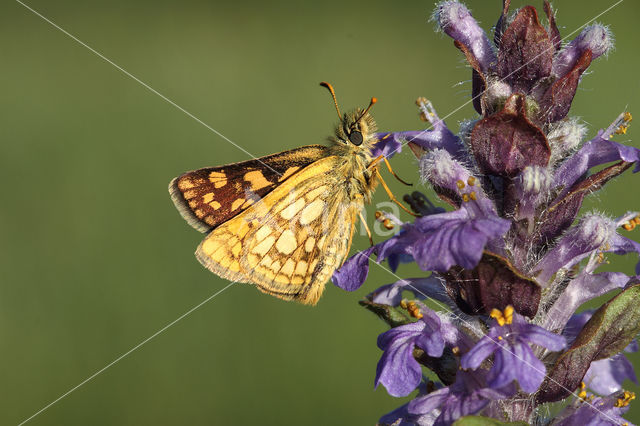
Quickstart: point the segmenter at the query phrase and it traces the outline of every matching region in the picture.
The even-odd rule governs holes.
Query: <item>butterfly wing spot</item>
[[[270,236],[266,238],[252,249],[251,252],[257,254],[261,256],[265,256],[269,251],[275,242],[275,238],[274,236]]]
[[[304,199],[300,198],[296,200],[296,201],[285,208],[279,213],[281,217],[286,220],[291,220],[306,204]]]
[[[317,197],[323,194],[328,190],[327,186],[323,185],[309,192],[305,195],[305,198],[309,201],[315,200]]]
[[[310,253],[313,249],[315,245],[315,241],[316,241],[314,237],[308,237],[305,243],[305,244],[304,248],[307,253]]]
[[[218,172],[214,171],[209,174],[209,181],[214,184],[214,188],[219,188],[224,187],[227,183],[227,178],[226,173],[222,172]]]
[[[255,191],[272,185],[272,182],[268,181],[260,170],[256,170],[248,172],[244,175],[244,180],[250,183],[252,191]]]
[[[300,215],[299,221],[301,225],[308,225],[321,215],[325,207],[325,202],[320,199],[316,199],[308,205],[303,209]]]
[[[210,201],[212,202],[208,203],[214,210],[219,210],[217,209],[221,208],[221,204],[219,202],[215,201]],[[213,218],[211,218],[212,220],[213,222]]]
[[[297,243],[295,235],[293,231],[286,229],[281,235],[276,243],[276,247],[280,253],[287,255],[291,254],[297,247]]]
[[[237,209],[244,204],[246,200],[243,198],[239,198],[235,200],[234,200],[232,204],[231,205],[231,209],[232,211]]]
[[[260,242],[273,233],[273,229],[266,225],[265,225],[261,227],[260,227],[256,233],[255,235],[256,241]]]
[[[289,258],[281,269],[281,273],[287,276],[291,276],[294,272],[296,266],[296,262],[293,259]]]
[[[186,178],[183,178],[178,181],[178,187],[179,189],[184,191],[188,189],[194,188],[194,184],[193,183],[190,179]]]
[[[307,267],[308,265],[306,261],[302,260],[300,260],[296,265],[295,270],[295,274],[297,275],[304,276],[307,271]]]
[[[207,193],[202,196],[202,201],[207,204],[209,204],[214,198],[214,194],[211,192]]]

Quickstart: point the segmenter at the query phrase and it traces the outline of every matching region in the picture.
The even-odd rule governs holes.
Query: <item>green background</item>
[[[248,159],[247,155],[14,1],[7,1],[0,12],[1,133],[0,172],[3,194],[0,216],[0,424],[18,424],[226,285],[199,265],[192,253],[203,236],[187,226],[174,209],[165,187],[171,178],[187,170]],[[373,112],[382,130],[423,129],[413,101],[426,95],[455,131],[459,121],[474,114],[470,104],[447,116],[469,99],[470,71],[449,38],[435,33],[427,18],[434,4],[422,1],[227,2],[181,1],[28,1],[30,6],[256,156],[323,141],[331,131],[336,116],[327,93],[317,83],[322,80],[333,82],[343,109],[366,105],[371,95],[380,99]],[[315,309],[265,296],[249,286],[236,284],[30,421],[41,425],[160,424],[370,424],[403,402],[371,387],[380,353],[374,342],[385,326],[356,304],[368,291],[396,279],[376,266],[364,288],[350,294],[329,285]],[[595,62],[581,83],[572,112],[590,125],[590,134],[607,125],[624,109],[639,110],[638,54],[640,3],[626,0],[598,20],[610,24],[617,40],[615,52]],[[585,210],[604,211],[613,216],[639,207],[637,177],[628,173],[585,202]],[[614,2],[556,1],[562,34],[567,35]],[[494,24],[501,2],[475,0],[468,3],[485,29]],[[391,160],[400,175],[417,183],[416,160],[406,151]],[[631,274],[636,258],[631,256],[609,264]],[[640,420],[640,405],[636,402],[628,419]],[[637,131],[633,128],[617,141],[630,141]],[[407,266],[398,273],[405,277],[418,273]],[[354,248],[366,248],[367,238],[359,237]],[[397,194],[407,189],[389,179]],[[638,241],[640,230],[629,235]]]

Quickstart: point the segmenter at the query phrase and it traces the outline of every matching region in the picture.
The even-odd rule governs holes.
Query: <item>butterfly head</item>
[[[354,149],[354,151],[361,151],[365,149],[370,149],[377,140],[374,136],[376,129],[376,124],[369,112],[370,108],[377,102],[377,98],[372,98],[368,107],[364,109],[359,108],[341,115],[333,88],[329,83],[322,82],[321,85],[327,88],[332,96],[336,110],[340,118],[340,123],[336,126],[335,133],[335,138],[331,138],[334,142],[345,145]]]

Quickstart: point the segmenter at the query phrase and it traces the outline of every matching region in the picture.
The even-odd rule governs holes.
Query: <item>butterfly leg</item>
[[[364,226],[368,236],[371,246],[375,245],[374,244],[372,237],[372,234],[367,224],[365,219],[362,214],[362,212],[359,212],[359,217],[361,221]]]
[[[386,157],[383,157],[383,159],[390,173],[399,181],[404,184],[408,186],[412,186],[412,184],[405,181],[398,176],[393,170],[389,162]]]
[[[379,180],[390,199],[390,200],[398,205],[405,211],[411,215],[417,217],[419,217],[419,215],[413,212],[406,208],[403,204],[399,202],[393,194],[388,186],[382,177],[378,169],[376,167],[375,172],[378,172],[377,173]]]

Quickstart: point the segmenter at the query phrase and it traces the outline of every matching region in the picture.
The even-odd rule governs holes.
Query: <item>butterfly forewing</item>
[[[305,167],[327,155],[327,147],[320,145],[311,145],[247,161],[218,167],[200,169],[186,173],[172,180],[169,186],[172,199],[181,214],[191,226],[202,232],[207,232],[241,213]]]
[[[310,166],[299,171],[247,210],[214,229],[199,246],[196,255],[203,265],[224,278],[242,282],[253,282],[264,292],[289,300],[295,300],[314,305],[320,296],[327,280],[347,254],[349,241],[344,237],[350,235],[356,215],[362,205],[352,205],[335,170],[340,158],[331,156],[317,161]]]

